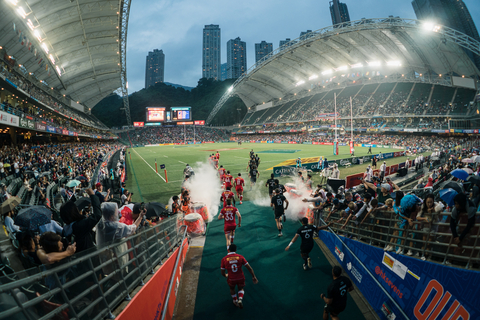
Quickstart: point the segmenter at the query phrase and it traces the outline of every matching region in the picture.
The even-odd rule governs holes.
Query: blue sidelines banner
[[[400,311],[359,262],[336,236],[329,232],[321,231],[319,236],[354,282],[381,319],[404,319],[401,310],[411,319],[425,320],[430,319],[480,319],[480,305],[479,301],[480,293],[480,272],[470,270],[451,267],[385,251],[379,248],[346,238],[340,237],[345,244],[389,294],[401,309]]]

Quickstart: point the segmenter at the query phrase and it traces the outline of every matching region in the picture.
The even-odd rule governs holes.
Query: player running
[[[288,209],[289,202],[288,201],[282,193],[281,195],[281,191],[280,189],[276,189],[275,191],[276,195],[272,197],[271,202],[271,207],[274,207],[276,225],[279,232],[278,237],[283,236],[282,229],[283,229],[283,225],[281,221],[282,216],[284,216],[284,222],[285,220],[285,210]],[[286,207],[284,207],[284,203],[286,203]]]
[[[245,185],[244,180],[241,176],[241,173],[238,173],[238,177],[234,179],[234,184],[237,196],[239,198],[240,202],[240,204],[242,204],[243,198],[243,189]]]
[[[269,178],[264,186],[268,186],[270,199],[272,198],[272,195],[276,185],[274,177],[274,175],[272,172],[270,180]]]
[[[233,192],[231,190],[231,186],[228,186],[224,192],[222,192],[221,199],[223,202],[223,207],[225,208],[227,205],[227,200],[230,199],[232,200],[234,206],[235,204],[235,196]]]
[[[223,180],[225,188],[226,190],[229,186],[231,190],[233,177],[230,173],[230,171],[226,171],[228,172],[223,176]]]
[[[222,164],[221,166],[220,164],[220,169],[219,167],[218,172],[221,182],[223,179],[224,174],[225,176],[226,171],[225,167],[224,169]]]
[[[253,187],[256,183],[256,181],[259,176],[259,172],[255,166],[252,167],[254,168],[250,170],[249,174],[251,185],[250,191]]]
[[[296,241],[299,236],[301,237],[301,242],[300,251],[302,258],[304,262],[303,266],[304,270],[307,270],[307,266],[312,269],[312,264],[311,259],[309,255],[314,246],[313,234],[316,230],[317,232],[321,230],[326,229],[331,225],[330,224],[318,227],[314,225],[308,225],[308,218],[305,217],[301,219],[302,223],[302,227],[297,230],[296,234],[289,244],[285,249],[285,251],[288,251],[291,245]]]
[[[236,217],[238,217],[238,227],[241,227],[241,217],[240,213],[236,207],[232,206],[232,199],[228,199],[226,203],[227,204],[220,212],[218,219],[224,219],[224,230],[226,239],[227,251],[231,244],[233,244],[236,226],[237,226],[236,221]]]
[[[233,300],[233,304],[239,308],[243,308],[243,303],[245,282],[245,278],[244,274],[242,270],[242,266],[245,266],[252,276],[252,280],[254,284],[258,284],[258,279],[256,277],[252,268],[243,256],[236,253],[236,244],[231,244],[229,250],[228,248],[229,253],[222,259],[221,266],[221,272],[222,276],[226,277],[230,289],[230,293]],[[238,288],[238,300],[235,290],[236,285]]]

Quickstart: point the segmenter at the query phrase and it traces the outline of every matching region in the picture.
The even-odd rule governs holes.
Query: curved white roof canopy
[[[18,64],[23,65],[29,73],[33,73],[37,79],[46,81],[48,85],[86,106],[92,108],[102,99],[116,90],[122,87],[121,49],[122,37],[122,20],[124,1],[73,0],[5,0],[0,2],[0,45],[6,49],[9,55],[13,56]],[[31,42],[31,46],[21,44],[23,36]],[[42,48],[42,44],[46,45],[49,51],[48,55]],[[39,63],[40,59],[49,64],[47,72],[45,64]],[[26,14],[24,18],[19,12],[21,7]],[[55,63],[51,62],[50,53]],[[29,28],[30,22],[34,29]],[[38,51],[36,57],[34,48]]]
[[[384,18],[380,19],[363,19],[321,29],[294,40],[275,50],[249,69],[246,74],[239,78],[217,103],[207,120],[208,124],[231,95],[238,95],[248,108],[271,101],[277,101],[281,98],[309,89],[311,85],[337,75],[335,82],[351,80],[340,75],[371,70],[382,70],[382,74],[422,74],[426,83],[440,76],[463,76],[478,79],[480,72],[464,50],[468,50],[480,56],[480,43],[466,35],[449,28],[416,20],[395,18]],[[372,66],[377,62],[381,66]]]

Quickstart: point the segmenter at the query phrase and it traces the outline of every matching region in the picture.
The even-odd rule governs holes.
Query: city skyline
[[[249,15],[228,15],[225,8],[229,5],[228,1],[209,0],[199,3],[192,0],[174,1],[162,0],[155,2],[148,0],[138,0],[132,3],[129,25],[127,48],[127,73],[130,93],[143,89],[144,85],[145,61],[143,57],[154,48],[161,48],[169,58],[165,68],[165,81],[194,87],[202,76],[202,33],[205,25],[215,24],[221,27],[221,63],[226,63],[226,41],[238,37],[247,43],[247,69],[255,64],[255,44],[263,40],[273,44],[274,51],[281,40],[298,38],[301,31],[318,29],[332,25],[328,0],[323,1],[313,0],[294,4],[285,0],[266,0],[260,3],[249,0],[235,4],[237,12],[249,12]],[[411,2],[399,3],[392,1],[367,0],[360,2],[345,0],[352,21],[364,18],[380,18],[392,15],[410,19],[416,18]],[[480,2],[473,0],[464,0],[476,25],[480,27]],[[265,18],[268,12],[275,13],[272,18]]]
[[[162,50],[156,49],[149,52],[146,58],[145,77],[145,89],[151,86],[153,86],[157,83],[164,82],[165,59],[165,55]]]
[[[202,78],[212,78],[215,80],[220,80],[221,72],[221,29],[218,25],[205,25],[203,32],[202,62]]]

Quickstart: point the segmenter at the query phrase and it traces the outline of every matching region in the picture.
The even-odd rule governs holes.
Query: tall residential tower
[[[239,78],[242,74],[246,72],[247,68],[246,53],[246,43],[240,39],[240,37],[235,38],[237,39],[232,39],[227,42],[227,79],[234,79]]]
[[[413,0],[412,5],[418,20],[424,20],[446,26],[459,31],[469,36],[478,41],[480,41],[480,36],[470,13],[463,0]],[[479,69],[480,67],[480,57],[472,53],[471,51],[464,49],[467,54],[474,62]]]
[[[330,6],[330,11],[332,20],[332,24],[335,25],[344,22],[349,22],[350,18],[348,10],[347,5],[344,3],[339,2],[339,0],[334,0],[329,2]]]
[[[164,82],[165,57],[163,50],[154,49],[153,52],[149,52],[146,58],[145,84],[146,89],[160,82]]]
[[[255,62],[257,62],[265,56],[272,52],[273,50],[273,45],[272,43],[268,43],[265,41],[261,41],[261,43],[256,43],[255,46]]]
[[[215,25],[205,25],[203,32],[203,44],[202,67],[202,78],[212,78],[215,80],[220,80],[221,72],[221,31],[219,25]]]

